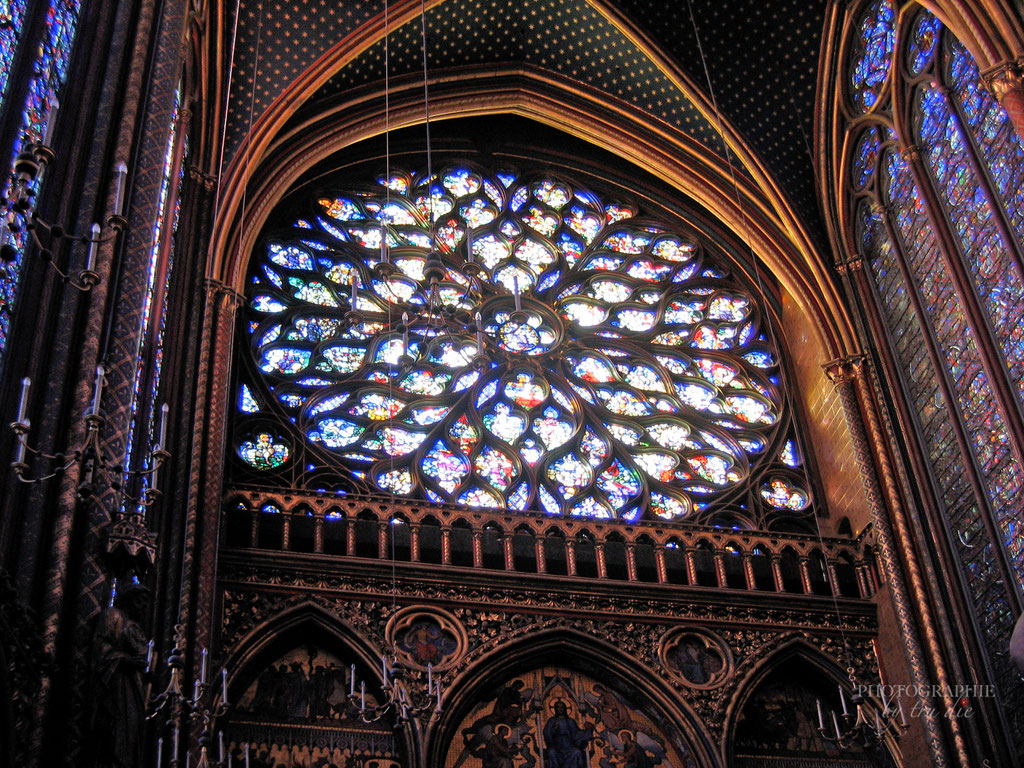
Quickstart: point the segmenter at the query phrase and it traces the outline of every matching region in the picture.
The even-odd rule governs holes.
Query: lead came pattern
[[[636,520],[649,507],[654,518],[685,518],[745,484],[771,444],[783,408],[776,385],[778,356],[765,339],[755,303],[694,241],[642,220],[626,205],[605,205],[593,194],[562,180],[487,174],[467,166],[451,166],[428,180],[398,171],[363,193],[319,196],[314,214],[262,247],[252,271],[249,302],[252,351],[268,391],[314,445],[326,449],[379,490],[472,506],[532,510],[590,518]],[[434,325],[421,320],[428,298],[424,268],[432,241],[445,268],[438,295],[445,310],[462,320]],[[797,512],[808,505],[808,492],[779,478],[760,495],[770,507]],[[395,274],[385,278],[371,268],[379,260],[383,221]],[[484,268],[478,284],[465,270],[468,225],[473,260]],[[471,315],[480,311],[484,356],[479,356]],[[360,320],[346,321],[354,293]],[[519,288],[522,317],[513,312],[515,289]],[[405,312],[415,318],[407,329],[400,320]]]

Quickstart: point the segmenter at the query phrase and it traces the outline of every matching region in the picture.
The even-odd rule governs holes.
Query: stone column
[[[575,539],[567,538],[566,542],[567,574],[570,576],[575,576],[577,571],[576,570]]]
[[[655,549],[655,559],[658,579],[659,583],[668,583],[667,573],[666,554],[663,546],[657,546]]]

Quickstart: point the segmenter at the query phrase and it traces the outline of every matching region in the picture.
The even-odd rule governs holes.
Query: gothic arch
[[[303,645],[317,644],[329,651],[346,650],[356,657],[357,673],[365,675],[371,680],[373,689],[379,689],[381,681],[377,673],[380,669],[380,651],[365,637],[348,622],[314,601],[306,600],[288,607],[254,627],[236,642],[223,661],[224,668],[235,671],[228,680],[229,701],[237,702],[261,669],[275,660],[276,655]],[[412,755],[418,754],[420,739],[416,729],[405,727],[395,736],[399,754]]]
[[[808,665],[837,689],[841,685],[849,685],[848,676],[837,661],[798,635],[792,635],[781,640],[774,649],[747,671],[736,687],[736,691],[731,698],[725,713],[723,751],[727,765],[735,765],[735,743],[737,735],[737,728],[750,701],[772,674],[787,664],[796,662]],[[900,763],[900,754],[898,744],[887,737],[886,745],[891,755]],[[869,697],[865,697],[867,706],[881,710],[876,701]],[[815,677],[804,677],[805,682]]]
[[[613,689],[628,683],[644,700],[638,703],[653,720],[657,717],[663,723],[681,732],[686,737],[685,746],[693,750],[693,756],[699,768],[719,768],[723,765],[716,748],[699,718],[684,701],[679,699],[654,669],[640,668],[637,660],[601,638],[572,628],[560,627],[532,633],[497,645],[487,652],[475,658],[470,657],[466,666],[446,691],[447,707],[439,722],[432,728],[425,746],[425,765],[443,765],[448,746],[460,738],[457,729],[483,692],[512,679],[515,675],[542,669],[549,664],[557,664],[581,674],[602,675],[601,682],[611,681]]]

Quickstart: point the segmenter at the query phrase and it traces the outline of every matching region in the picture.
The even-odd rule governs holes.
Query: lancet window
[[[850,47],[843,107],[847,118],[845,162],[853,249],[862,259],[875,290],[875,300],[916,421],[916,435],[929,460],[932,479],[957,553],[991,659],[1001,664],[1024,577],[1024,539],[1019,512],[1024,505],[1024,470],[1015,435],[1024,402],[1024,279],[1022,268],[1024,148],[1006,113],[983,85],[976,63],[963,45],[928,11],[908,5],[900,14],[888,0],[877,0],[863,5]]]

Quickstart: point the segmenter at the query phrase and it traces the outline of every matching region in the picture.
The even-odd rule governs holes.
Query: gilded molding
[[[1020,58],[1014,61],[999,64],[981,73],[980,76],[985,88],[991,92],[1001,104],[1006,96],[1012,92],[1024,93],[1024,58]]]
[[[822,364],[822,368],[829,379],[835,386],[851,381],[859,375],[867,360],[865,354],[856,354],[834,359]]]

